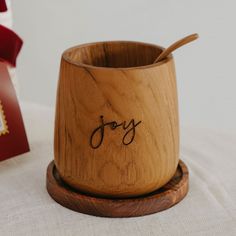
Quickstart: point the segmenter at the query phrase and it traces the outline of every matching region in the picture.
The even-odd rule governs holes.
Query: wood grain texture
[[[174,63],[172,56],[156,64],[151,64],[163,48],[154,45],[135,42],[118,41],[88,44],[69,49],[63,53],[61,62],[60,75],[58,87],[55,129],[55,143],[54,147],[55,164],[63,180],[74,188],[92,194],[109,197],[126,197],[142,195],[151,192],[167,183],[175,173],[179,158],[179,127],[177,94]],[[91,136],[95,129],[101,125],[101,114],[105,123],[114,122],[104,127],[103,139],[98,148],[91,147]],[[95,147],[101,140],[101,128],[93,136],[92,142]]]
[[[75,211],[96,216],[111,217],[132,217],[145,215],[155,213],[169,208],[176,204],[184,198],[188,191],[188,170],[185,164],[181,160],[175,174],[167,184],[158,190],[146,195],[134,198],[120,199],[98,198],[87,195],[74,190],[62,181],[55,167],[54,162],[51,162],[48,167],[47,174],[47,189],[51,197],[56,201],[63,206]]]

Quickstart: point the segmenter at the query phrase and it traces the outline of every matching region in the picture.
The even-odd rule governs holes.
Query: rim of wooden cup
[[[162,65],[169,62],[169,61],[173,59],[173,55],[171,54],[165,58],[165,59],[158,62],[145,65],[128,67],[111,67],[99,66],[83,63],[78,61],[71,58],[71,53],[72,53],[80,49],[97,45],[108,44],[123,44],[121,43],[133,45],[131,44],[137,44],[141,46],[144,46],[153,47],[154,51],[156,49],[160,50],[160,53],[155,56],[157,57],[165,48],[161,46],[155,44],[138,41],[120,40],[114,40],[112,41],[100,41],[88,43],[86,43],[74,46],[67,49],[62,53],[62,59],[63,59],[68,63],[72,65],[79,66],[81,67],[102,70],[126,70],[145,69],[155,67]],[[155,61],[155,57],[153,61],[154,62]]]

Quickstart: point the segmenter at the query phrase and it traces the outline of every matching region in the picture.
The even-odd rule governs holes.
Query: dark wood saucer
[[[159,189],[146,195],[135,197],[122,199],[100,198],[102,197],[91,196],[73,189],[61,180],[53,161],[49,165],[47,169],[47,191],[54,200],[65,207],[78,212],[97,216],[110,217],[133,217],[151,214],[162,211],[171,207],[181,201],[186,196],[188,189],[189,176],[187,166],[180,160],[175,174],[171,180],[166,185]]]

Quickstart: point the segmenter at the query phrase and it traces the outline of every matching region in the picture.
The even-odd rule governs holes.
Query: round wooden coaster
[[[54,200],[63,206],[72,210],[83,213],[97,216],[110,217],[131,217],[147,215],[161,211],[169,208],[181,201],[186,195],[188,191],[188,168],[181,159],[175,174],[171,180],[163,187],[149,194],[137,197],[121,199],[115,199],[96,197],[81,193],[71,188],[61,180],[53,161],[49,165],[47,171],[47,191]]]

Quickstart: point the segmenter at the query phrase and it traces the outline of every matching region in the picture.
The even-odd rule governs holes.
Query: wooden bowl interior
[[[144,66],[152,64],[157,57],[162,51],[161,47],[155,45],[137,42],[117,41],[105,42],[94,43],[83,45],[69,49],[63,54],[64,58],[71,63],[76,64],[81,64],[99,67],[124,68]]]

